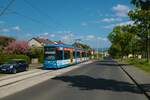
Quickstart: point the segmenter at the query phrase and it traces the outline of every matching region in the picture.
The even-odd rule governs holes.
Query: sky
[[[59,40],[63,41],[66,43],[70,44],[74,42],[78,39],[82,40],[79,42],[85,43],[89,45],[94,48],[98,47],[99,48],[105,48],[110,46],[111,44],[107,38],[108,35],[112,30],[115,25],[121,25],[128,24],[132,23],[127,15],[128,12],[132,7],[131,3],[130,5],[130,0],[14,0],[14,1],[0,18],[0,35],[10,36],[14,37],[19,40],[28,40],[32,38],[32,37],[36,37],[47,38],[54,41]],[[2,11],[8,4],[11,0],[0,0],[0,14]]]

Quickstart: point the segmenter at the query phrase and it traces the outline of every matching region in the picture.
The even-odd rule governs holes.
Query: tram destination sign
[[[54,51],[46,51],[45,54],[56,54],[56,52]]]

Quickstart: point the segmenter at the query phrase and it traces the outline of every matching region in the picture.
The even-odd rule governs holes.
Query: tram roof
[[[59,47],[63,47],[74,48],[74,46],[66,44],[48,44],[44,46],[50,46]]]
[[[79,50],[87,51],[85,49],[77,48],[71,45],[67,44],[48,44],[44,46],[53,47],[60,47],[73,48]]]

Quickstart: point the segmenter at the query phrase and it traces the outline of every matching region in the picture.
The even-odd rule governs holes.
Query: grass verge
[[[138,68],[150,73],[150,62],[148,62],[144,59],[124,59],[123,61],[117,60],[118,61],[122,63],[124,63],[132,65]]]

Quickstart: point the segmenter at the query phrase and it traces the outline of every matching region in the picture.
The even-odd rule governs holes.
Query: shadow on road
[[[70,86],[75,87],[81,88],[79,89],[82,90],[95,90],[93,89],[100,90],[106,90],[120,92],[129,92],[133,93],[142,94],[142,92],[133,84],[126,82],[119,81],[110,79],[98,78],[98,79],[91,77],[83,75],[78,75],[80,76],[61,76],[53,78],[55,80],[61,80],[61,81],[70,83]]]
[[[128,64],[118,63],[112,59],[103,59],[105,60],[98,61],[97,60],[96,65],[100,65],[113,66],[126,66],[130,64]]]

